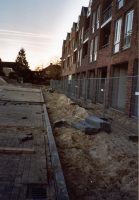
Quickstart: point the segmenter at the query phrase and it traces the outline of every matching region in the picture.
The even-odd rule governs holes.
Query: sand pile
[[[63,127],[63,128],[54,129],[54,135],[59,154],[70,199],[75,200],[79,199],[82,200],[99,200],[97,199],[106,200],[136,200],[138,192],[138,144],[127,140],[124,135],[126,134],[125,129],[118,128],[113,125],[112,132],[109,134],[104,132],[100,132],[95,135],[86,135],[81,131],[73,128],[69,126],[68,128]],[[58,119],[66,119],[70,125],[70,121],[80,121],[85,119],[88,115],[87,111],[77,105],[71,105],[68,103],[68,99],[65,95],[61,95],[56,93],[45,93],[46,105],[48,108],[49,115],[51,123]]]

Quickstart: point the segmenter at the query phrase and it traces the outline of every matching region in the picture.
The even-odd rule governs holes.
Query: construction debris
[[[33,139],[32,134],[33,133],[27,133],[27,134],[19,138],[20,143],[21,142],[24,142],[28,140],[32,140]]]
[[[67,127],[68,127],[67,121],[64,119],[60,120],[55,120],[57,121],[53,122],[54,128]]]
[[[27,119],[27,117],[22,117],[22,119]]]
[[[111,132],[111,124],[95,116],[92,116],[85,118],[85,121],[90,124],[101,128],[101,130],[107,132]]]
[[[126,138],[129,140],[134,141],[132,142],[137,142],[138,140],[138,135],[132,135],[126,134]]]
[[[111,124],[105,121],[94,116],[90,116],[90,117],[85,118],[85,121],[81,121],[78,123],[73,121],[72,123],[71,121],[71,126],[79,130],[82,130],[85,134],[89,134],[89,135],[100,132],[101,130],[106,132],[110,132],[111,130]]]
[[[0,152],[3,153],[20,153],[31,154],[35,153],[35,150],[27,148],[12,148],[0,147]]]
[[[95,134],[101,131],[101,128],[96,127],[91,125],[84,121],[79,122],[81,123],[75,122],[71,122],[71,126],[79,130],[81,130],[86,134],[90,135]]]
[[[55,92],[54,91],[53,88],[49,88],[51,89],[47,89],[46,92],[51,93]]]

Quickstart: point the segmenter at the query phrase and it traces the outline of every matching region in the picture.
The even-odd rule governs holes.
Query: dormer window
[[[91,8],[93,1],[94,0],[90,0],[87,13],[87,17],[89,17],[91,13]]]

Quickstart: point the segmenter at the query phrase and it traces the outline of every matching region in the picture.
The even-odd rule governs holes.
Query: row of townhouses
[[[138,42],[139,38],[138,25],[138,0],[90,0],[88,7],[82,7],[77,23],[73,23],[70,33],[67,33],[66,40],[63,41],[62,52],[62,65],[61,78],[62,82],[69,80],[78,80],[78,98],[86,98],[94,103],[102,103],[104,94],[103,88],[105,80],[107,77],[105,106],[113,108],[122,111],[129,116],[138,116],[138,90],[137,86],[138,78],[127,78],[130,76],[134,76],[138,75]],[[86,91],[85,87],[86,83],[86,79],[90,79],[90,86],[88,82],[89,89],[94,91],[88,95],[85,95]],[[91,79],[97,79],[96,90],[92,89]],[[118,80],[114,79],[114,77],[122,77]],[[112,76],[113,78],[113,82],[111,87]],[[99,92],[98,88],[102,89]]]

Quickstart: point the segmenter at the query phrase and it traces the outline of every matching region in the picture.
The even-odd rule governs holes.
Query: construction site
[[[138,135],[134,133],[138,130],[138,119],[134,118],[124,117],[120,114],[116,116],[113,120],[106,116],[103,118],[99,115],[101,112],[100,108],[93,109],[89,109],[76,101],[71,100],[67,95],[49,86],[42,86],[30,84],[7,83],[0,77],[0,200],[30,200],[34,199],[67,200],[99,200],[138,200]],[[117,116],[117,120],[123,122],[125,126],[120,126],[116,121]],[[96,109],[100,111],[97,115]]]

